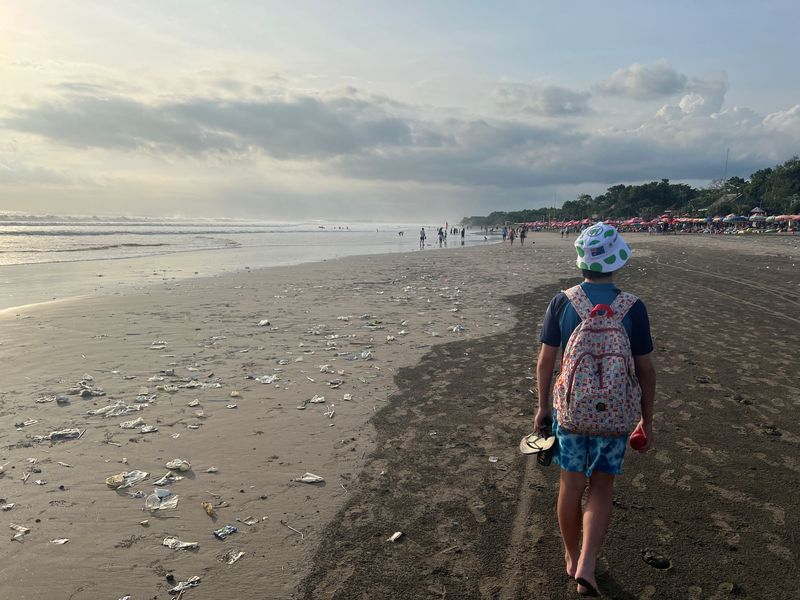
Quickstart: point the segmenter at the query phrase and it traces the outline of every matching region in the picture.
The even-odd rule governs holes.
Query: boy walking
[[[540,334],[541,347],[537,364],[538,408],[535,420],[536,431],[545,430],[551,423],[559,444],[552,458],[561,467],[557,515],[565,550],[566,572],[576,580],[578,594],[599,596],[594,570],[611,516],[615,476],[620,474],[630,432],[635,426],[643,432],[646,441],[637,450],[646,453],[653,445],[652,426],[656,376],[650,355],[653,349],[646,307],[641,300],[616,288],[613,281],[614,274],[627,262],[631,251],[616,229],[601,222],[583,231],[575,242],[578,265],[585,280],[578,286],[557,294],[549,304]],[[562,351],[562,372],[554,388],[555,410],[551,398],[552,376],[559,347]],[[614,346],[614,351],[578,348],[588,338],[594,343]],[[582,496],[588,487],[586,509],[582,511]],[[589,322],[604,324],[593,329]]]

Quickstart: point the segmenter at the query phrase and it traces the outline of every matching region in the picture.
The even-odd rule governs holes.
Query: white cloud
[[[608,78],[595,84],[595,89],[598,94],[612,96],[623,96],[638,100],[651,100],[671,96],[682,92],[687,88],[688,78],[671,67],[667,61],[662,60],[650,65],[635,63],[626,68],[618,69]]]

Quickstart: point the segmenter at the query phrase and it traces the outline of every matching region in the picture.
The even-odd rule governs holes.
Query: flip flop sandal
[[[580,585],[584,587],[587,591],[583,592],[579,592],[580,595],[591,597],[598,597],[601,595],[596,588],[590,583],[585,579],[580,577],[576,578],[576,582]]]
[[[555,436],[545,436],[538,433],[532,433],[523,437],[519,445],[520,452],[527,455],[532,454],[538,454],[552,449],[556,441]]]

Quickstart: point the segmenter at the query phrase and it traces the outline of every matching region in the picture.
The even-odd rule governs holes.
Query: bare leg
[[[570,472],[561,468],[559,494],[557,508],[557,514],[565,551],[566,573],[574,578],[580,553],[579,547],[582,517],[581,502],[586,483],[586,476],[582,473]]]
[[[583,541],[580,557],[575,574],[576,578],[580,577],[590,583],[596,588],[595,568],[598,554],[604,540],[610,520],[612,509],[615,475],[595,471],[589,479],[589,489],[586,506],[583,516]],[[587,591],[585,587],[578,584],[578,592],[583,594]]]

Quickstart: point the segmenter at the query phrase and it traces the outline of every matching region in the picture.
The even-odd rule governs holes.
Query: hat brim
[[[530,435],[524,436],[520,442],[519,447],[521,453],[526,455],[539,453],[551,449],[554,445],[556,440],[555,436],[545,437],[537,433],[531,433]]]

